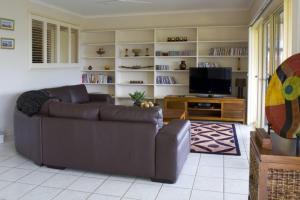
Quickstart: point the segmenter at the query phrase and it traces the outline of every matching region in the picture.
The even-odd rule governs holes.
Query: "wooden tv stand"
[[[232,97],[213,98],[209,98],[192,96],[166,96],[164,99],[164,109],[181,109],[185,111],[186,115],[186,119],[193,120],[221,121],[225,121],[246,123],[246,103],[245,99],[240,99]]]

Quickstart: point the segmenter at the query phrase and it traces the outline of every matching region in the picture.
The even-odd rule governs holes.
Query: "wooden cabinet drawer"
[[[225,111],[223,112],[223,116],[221,117],[226,118],[236,118],[240,119],[241,117],[241,120],[244,116],[244,111],[240,110],[232,110],[230,111]]]
[[[245,108],[244,103],[224,103],[223,106],[223,110],[226,111],[244,111]]]

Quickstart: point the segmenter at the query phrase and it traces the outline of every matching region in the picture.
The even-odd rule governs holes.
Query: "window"
[[[36,16],[31,16],[31,49],[32,54],[31,57],[31,61],[33,67],[49,67],[53,66],[62,67],[69,64],[75,64],[79,62],[78,56],[78,52],[79,44],[78,46],[79,38],[79,33],[78,28],[72,25]]]

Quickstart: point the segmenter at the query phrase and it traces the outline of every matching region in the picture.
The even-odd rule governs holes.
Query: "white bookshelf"
[[[219,66],[224,67],[232,67],[233,75],[233,95],[236,95],[236,89],[234,83],[236,78],[246,78],[248,70],[248,56],[225,55],[215,56],[209,54],[211,48],[239,48],[248,46],[248,30],[246,26],[208,26],[204,27],[178,27],[160,28],[140,29],[83,31],[81,34],[81,53],[82,73],[89,74],[98,74],[112,76],[113,83],[86,83],[89,92],[108,93],[115,97],[117,104],[131,104],[128,94],[137,91],[145,91],[146,99],[158,100],[162,99],[167,95],[189,95],[189,70],[178,70],[181,61],[185,61],[188,67],[197,67],[199,62],[210,63],[215,63]],[[176,84],[160,84],[156,83],[156,76],[172,76],[176,80]],[[167,41],[168,37],[186,37],[188,41]],[[136,66],[138,65],[143,67],[152,66],[151,68],[134,69],[120,68],[120,66]],[[168,65],[170,69],[164,70],[157,70],[155,65]],[[141,49],[140,56],[135,56],[131,49]],[[102,47],[105,51],[104,55],[100,56],[95,52]],[[131,84],[129,80],[143,81],[143,84]],[[167,55],[157,55],[158,50],[159,52],[170,53]],[[240,58],[240,70],[237,69],[237,62]],[[93,66],[93,70],[88,70],[89,65]],[[182,55],[169,55],[175,52]],[[106,65],[110,66],[109,70],[105,70]],[[147,47],[149,55],[145,55]],[[128,49],[128,55],[126,55],[125,49]]]

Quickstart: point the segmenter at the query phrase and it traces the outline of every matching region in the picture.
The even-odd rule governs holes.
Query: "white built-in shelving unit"
[[[178,27],[160,28],[142,29],[81,31],[81,61],[83,74],[106,75],[112,77],[112,83],[86,83],[89,92],[108,93],[115,97],[117,104],[126,104],[130,102],[128,93],[139,91],[145,91],[147,99],[157,100],[162,99],[167,95],[185,95],[189,94],[189,70],[179,70],[180,61],[185,61],[188,67],[197,67],[199,62],[208,63],[215,63],[221,67],[232,67],[233,75],[233,95],[236,95],[236,90],[234,82],[236,78],[246,78],[248,70],[248,56],[225,55],[219,56],[213,56],[209,54],[211,48],[239,48],[248,46],[248,30],[246,26],[206,26],[204,27]],[[191,51],[191,54],[184,56],[163,56],[155,54],[158,51],[164,52],[173,51]],[[155,81],[157,76],[171,76],[175,78],[177,84],[159,84]],[[187,41],[180,41],[168,42],[167,37],[187,37]],[[153,67],[138,69],[130,69],[120,68],[120,66],[135,66],[138,65],[144,67],[149,66]],[[169,65],[169,70],[157,70],[155,65]],[[134,56],[132,49],[141,49],[140,56]],[[95,52],[102,47],[105,51],[104,55],[100,56]],[[143,81],[143,84],[130,84],[130,80],[138,80]],[[240,69],[238,70],[238,60],[240,60]],[[93,70],[88,70],[88,66],[92,66]],[[128,56],[126,56],[125,49],[128,49]],[[147,47],[149,55],[145,55]],[[109,70],[105,70],[105,66],[109,66]]]

